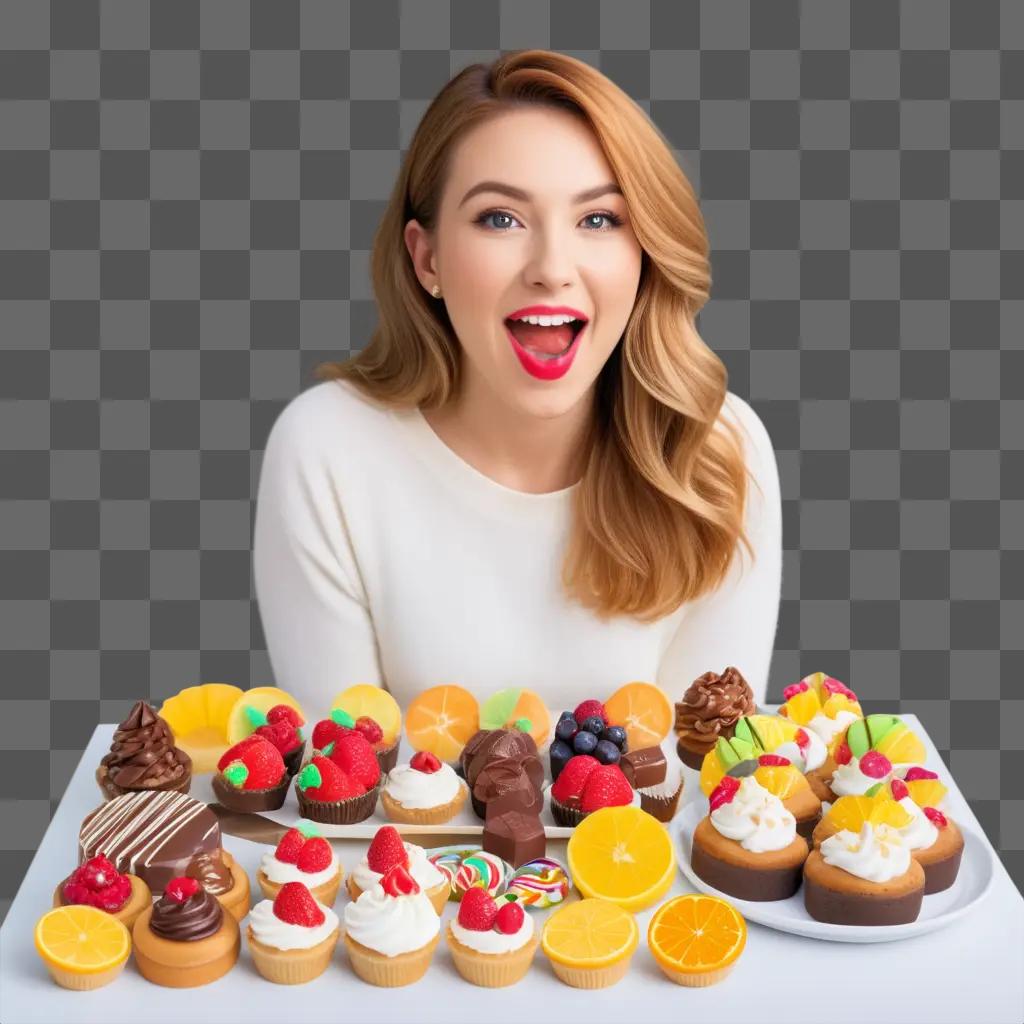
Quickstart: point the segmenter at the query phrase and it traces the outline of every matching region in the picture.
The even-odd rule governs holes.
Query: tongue
[[[529,350],[543,354],[557,354],[567,350],[573,339],[574,333],[571,324],[556,326],[542,326],[519,321],[510,324],[509,328],[521,346]]]

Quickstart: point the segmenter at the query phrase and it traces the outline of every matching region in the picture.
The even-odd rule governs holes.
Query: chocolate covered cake
[[[190,756],[175,746],[173,734],[166,721],[145,701],[139,700],[134,705],[128,715],[115,732],[109,753],[102,758],[95,776],[105,798],[111,799],[129,792],[144,791],[171,791],[187,793],[191,786],[192,764]]]
[[[535,743],[529,733],[516,729],[500,728],[492,730],[480,730],[469,739],[460,756],[460,768],[469,788],[474,811],[482,820],[487,818],[487,801],[497,798],[507,791],[520,788],[519,776],[525,776],[534,789],[539,803],[543,791],[544,771]],[[522,809],[521,801],[515,800],[516,805]]]

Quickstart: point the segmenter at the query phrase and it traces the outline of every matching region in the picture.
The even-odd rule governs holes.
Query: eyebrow
[[[459,203],[459,209],[472,197],[482,192],[493,192],[503,194],[520,201],[531,202],[533,197],[526,191],[507,184],[495,181],[483,181],[470,188]],[[572,198],[572,203],[577,204],[587,202],[608,194],[615,194],[622,195],[622,189],[615,183],[608,183],[580,192]]]

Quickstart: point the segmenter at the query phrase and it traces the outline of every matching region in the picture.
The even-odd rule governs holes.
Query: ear
[[[438,282],[435,253],[431,234],[415,218],[406,223],[404,231],[404,240],[411,259],[414,271],[422,286],[428,291]]]

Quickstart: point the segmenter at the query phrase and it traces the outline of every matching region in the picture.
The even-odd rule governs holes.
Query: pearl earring
[[[431,293],[434,298],[439,298],[441,294],[441,290],[439,286],[435,284],[431,289]]]

